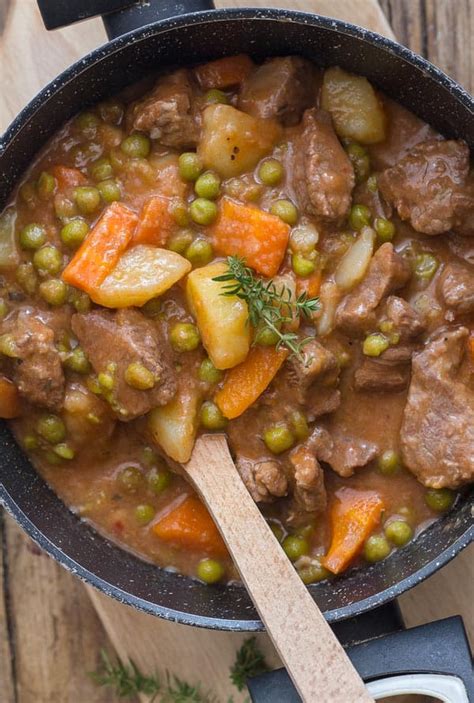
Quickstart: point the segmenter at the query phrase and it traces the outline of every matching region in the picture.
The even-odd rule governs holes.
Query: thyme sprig
[[[289,350],[291,354],[296,356],[303,362],[302,349],[311,337],[301,339],[295,332],[284,330],[284,325],[293,321],[301,316],[309,319],[312,313],[319,309],[319,297],[309,298],[305,292],[294,298],[291,290],[285,285],[277,286],[273,280],[266,281],[256,276],[251,268],[247,266],[244,259],[234,256],[227,257],[228,272],[212,279],[227,284],[222,295],[229,296],[236,296],[246,302],[249,310],[249,321],[256,329],[267,328],[273,332],[278,340],[276,346],[277,350],[283,347]]]
[[[268,665],[263,654],[257,645],[256,638],[252,637],[245,641],[236,654],[236,659],[230,671],[230,679],[240,692],[245,688],[247,680],[252,677],[269,671]]]

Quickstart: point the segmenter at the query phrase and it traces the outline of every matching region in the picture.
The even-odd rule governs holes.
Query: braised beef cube
[[[351,196],[355,181],[352,164],[337,137],[329,114],[322,110],[311,109],[305,112],[301,132],[295,143],[294,160],[294,187],[298,203],[301,209],[327,223],[340,223],[348,215],[351,204]]]
[[[469,370],[463,366],[469,332],[464,326],[442,332],[419,353],[414,355],[412,365],[412,377],[401,430],[401,446],[404,463],[423,485],[434,488],[448,487],[456,488],[474,480],[474,394],[469,379]]]
[[[384,243],[376,252],[371,260],[366,276],[359,285],[344,298],[337,309],[336,318],[336,325],[346,333],[356,336],[374,328],[376,320],[376,310],[385,297],[394,291],[404,286],[407,282],[411,273],[409,265],[400,255],[396,253],[391,243]]]
[[[325,460],[337,474],[343,477],[348,477],[352,476],[357,468],[361,468],[365,466],[377,456],[379,449],[376,444],[362,439],[351,436],[350,431],[345,431],[344,427],[335,427],[329,431],[332,441],[332,448],[329,455]]]
[[[324,474],[316,456],[309,444],[303,444],[292,451],[289,456],[289,463],[293,486],[293,495],[289,510],[288,521],[295,525],[307,523],[308,519],[314,518],[316,514],[323,512],[327,506],[327,496],[324,481]]]
[[[395,296],[391,296],[387,299],[385,313],[388,320],[393,323],[394,329],[393,331],[399,334],[401,341],[410,340],[414,339],[422,334],[426,330],[426,326],[421,317],[407,301],[402,298]]]
[[[282,463],[278,460],[274,459],[251,459],[243,455],[238,454],[235,462],[238,470],[243,481],[255,502],[273,502],[275,498],[285,496],[288,490],[288,483]]]
[[[132,105],[127,116],[127,122],[133,129],[149,133],[152,138],[160,140],[161,144],[178,149],[197,146],[199,129],[193,107],[194,92],[188,71],[183,68],[159,79],[154,88],[148,96]]]
[[[380,190],[387,201],[394,206],[402,220],[408,220],[414,229],[425,234],[433,235],[440,234],[463,224],[471,201],[471,218],[474,199],[465,190],[468,186],[469,162],[469,148],[465,142],[450,140],[429,140],[416,146],[394,166],[382,172],[377,179]]]
[[[258,118],[275,118],[279,120],[285,125],[294,125],[298,123],[305,108],[309,106],[314,100],[316,91],[311,79],[314,74],[313,65],[308,61],[300,57],[291,56],[271,58],[255,70],[243,83],[238,99],[238,108]]]
[[[448,263],[440,276],[438,284],[438,291],[445,305],[449,308],[456,314],[462,315],[469,314],[474,312],[474,267],[470,267],[459,263]]]
[[[356,371],[354,377],[354,387],[356,391],[373,392],[394,392],[402,390],[407,387],[410,380],[410,365],[405,363],[391,365],[385,364],[377,359],[373,359],[365,358],[360,366]]]
[[[312,340],[303,347],[302,353],[302,357],[293,356],[288,359],[287,364],[287,376],[289,385],[296,391],[295,397],[298,403],[303,405],[310,401],[314,384],[318,383],[325,386],[334,385],[337,381],[339,373],[339,366],[335,355],[316,340]]]
[[[116,415],[122,420],[128,421],[146,413],[154,407],[164,405],[172,399],[177,389],[176,373],[172,363],[172,355],[170,346],[160,326],[135,309],[122,309],[115,312],[100,310],[74,315],[72,319],[72,328],[97,374],[105,374],[113,378],[113,387],[107,390],[105,395]],[[153,388],[141,389],[127,382],[127,370],[132,364],[139,364],[153,375],[154,383]]]
[[[18,314],[9,317],[2,328],[2,333],[11,334],[15,345],[17,357],[12,363],[12,378],[18,388],[21,395],[30,403],[55,411],[60,411],[63,404],[65,380],[59,353],[54,344],[55,335],[53,330],[31,311],[22,309]]]

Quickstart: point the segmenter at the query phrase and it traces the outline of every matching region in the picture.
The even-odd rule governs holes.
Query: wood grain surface
[[[228,672],[236,651],[246,635],[209,632],[161,621],[123,606],[82,584],[37,550],[9,517],[0,520],[0,703],[118,703],[116,696],[93,685],[86,673],[97,666],[100,648],[113,649],[125,660],[132,655],[146,672],[167,669],[190,681],[200,681],[224,702],[231,693],[236,703],[245,699],[230,686]],[[375,0],[296,0],[240,3],[236,0],[227,0],[220,5],[269,5],[307,9],[350,20],[389,35],[391,25],[398,39],[438,65],[472,92],[474,85],[474,3],[470,0],[379,0],[385,16]],[[36,92],[69,64],[105,40],[105,33],[99,19],[47,34],[43,28],[35,0],[0,0],[0,133]],[[462,614],[474,644],[474,551],[471,547],[434,576],[402,597],[400,602],[407,624],[414,625],[454,614]],[[266,635],[257,635],[258,642],[272,666],[279,662]]]

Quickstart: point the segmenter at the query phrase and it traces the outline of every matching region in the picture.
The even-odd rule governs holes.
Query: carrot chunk
[[[131,240],[138,221],[136,214],[131,210],[119,202],[113,202],[104,212],[63,272],[62,277],[64,281],[87,292],[94,292],[112,271]]]
[[[61,165],[56,165],[52,167],[51,172],[56,179],[59,191],[63,191],[69,188],[85,185],[88,182],[86,177],[79,169],[68,167]]]
[[[320,290],[321,284],[321,271],[317,271],[306,278],[298,278],[296,286],[296,293],[298,297],[305,292],[308,298],[313,298],[318,296]]]
[[[215,394],[215,401],[226,418],[232,419],[241,415],[246,409],[252,405],[268,386],[280,368],[288,354],[286,350],[277,350],[272,347],[255,346],[250,351],[245,361],[231,369],[227,374],[222,388]]]
[[[337,575],[346,569],[362,549],[365,541],[373,531],[380,521],[384,504],[379,495],[373,491],[360,491],[350,488],[341,488],[336,492],[330,515],[332,530],[332,541],[328,553],[321,561],[324,566]]]
[[[222,198],[219,214],[215,224],[211,230],[215,250],[219,253],[227,256],[234,255],[244,258],[247,265],[253,268],[258,272],[267,277],[272,277],[277,273],[283,260],[288,242],[290,227],[279,218],[254,206],[243,205],[228,198]]]
[[[0,377],[0,418],[7,419],[11,419],[19,416],[21,412],[19,393],[17,388],[11,381],[4,377]]]
[[[175,221],[170,211],[170,201],[166,198],[159,196],[154,196],[147,200],[144,204],[139,217],[139,221],[133,237],[133,244],[146,244],[155,245],[161,247],[165,245],[169,236],[176,227]]]
[[[251,59],[246,54],[242,54],[229,57],[225,57],[199,66],[195,69],[195,74],[202,89],[207,90],[214,88],[222,89],[241,84],[253,69],[254,65]]]
[[[155,535],[165,542],[173,544],[185,550],[192,551],[197,550],[211,555],[224,557],[228,555],[227,549],[223,540],[209,513],[197,496],[190,496],[152,526]]]

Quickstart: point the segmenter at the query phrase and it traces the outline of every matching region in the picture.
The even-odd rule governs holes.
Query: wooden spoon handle
[[[300,578],[271,531],[243,483],[231,458],[225,438],[220,435],[207,435],[197,440],[190,462],[184,468],[209,509],[219,529],[262,620],[303,701],[307,703],[355,703],[372,701],[362,681]]]

